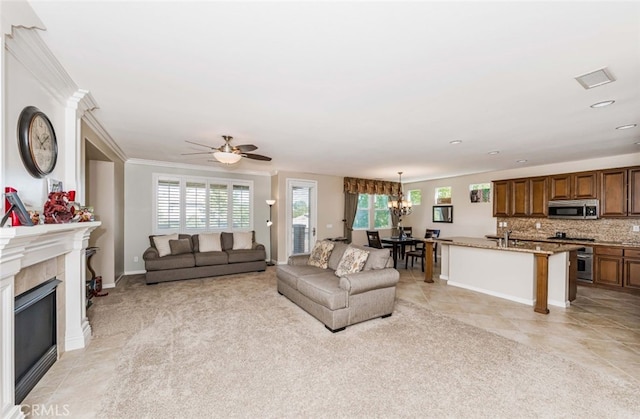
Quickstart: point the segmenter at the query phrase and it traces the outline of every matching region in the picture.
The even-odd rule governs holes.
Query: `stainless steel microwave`
[[[548,218],[567,219],[597,219],[599,214],[599,201],[596,199],[590,199],[586,200],[576,200],[550,201],[548,204]]]

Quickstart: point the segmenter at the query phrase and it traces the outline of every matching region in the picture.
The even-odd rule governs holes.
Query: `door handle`
[[[312,230],[312,234],[314,238],[316,235],[316,229],[315,226]]]

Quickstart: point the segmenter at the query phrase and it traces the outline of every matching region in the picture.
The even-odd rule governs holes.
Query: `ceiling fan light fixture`
[[[238,154],[231,152],[227,152],[217,151],[213,153],[213,157],[220,162],[224,164],[230,165],[236,163],[243,157],[239,154]]]

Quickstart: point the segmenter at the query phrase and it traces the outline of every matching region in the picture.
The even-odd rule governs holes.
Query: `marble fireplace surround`
[[[85,251],[91,231],[100,226],[100,222],[41,225],[30,227],[0,228],[0,418],[24,418],[19,405],[14,405],[14,300],[16,293],[16,280],[21,281],[23,276],[20,272],[29,267],[53,261],[58,266],[56,274],[63,282],[58,292],[59,312],[58,321],[65,323],[58,329],[62,331],[62,342],[59,336],[59,357],[61,352],[84,348],[91,338],[91,328],[86,315],[85,296],[86,262]],[[20,282],[17,289],[21,292],[25,285]]]

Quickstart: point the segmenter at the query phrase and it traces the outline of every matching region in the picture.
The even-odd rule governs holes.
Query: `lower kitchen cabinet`
[[[640,250],[625,249],[624,254],[624,287],[626,288],[640,290]]]
[[[623,259],[623,249],[617,248],[596,247],[594,254],[594,284],[622,287],[623,285],[623,270],[624,266]]]

